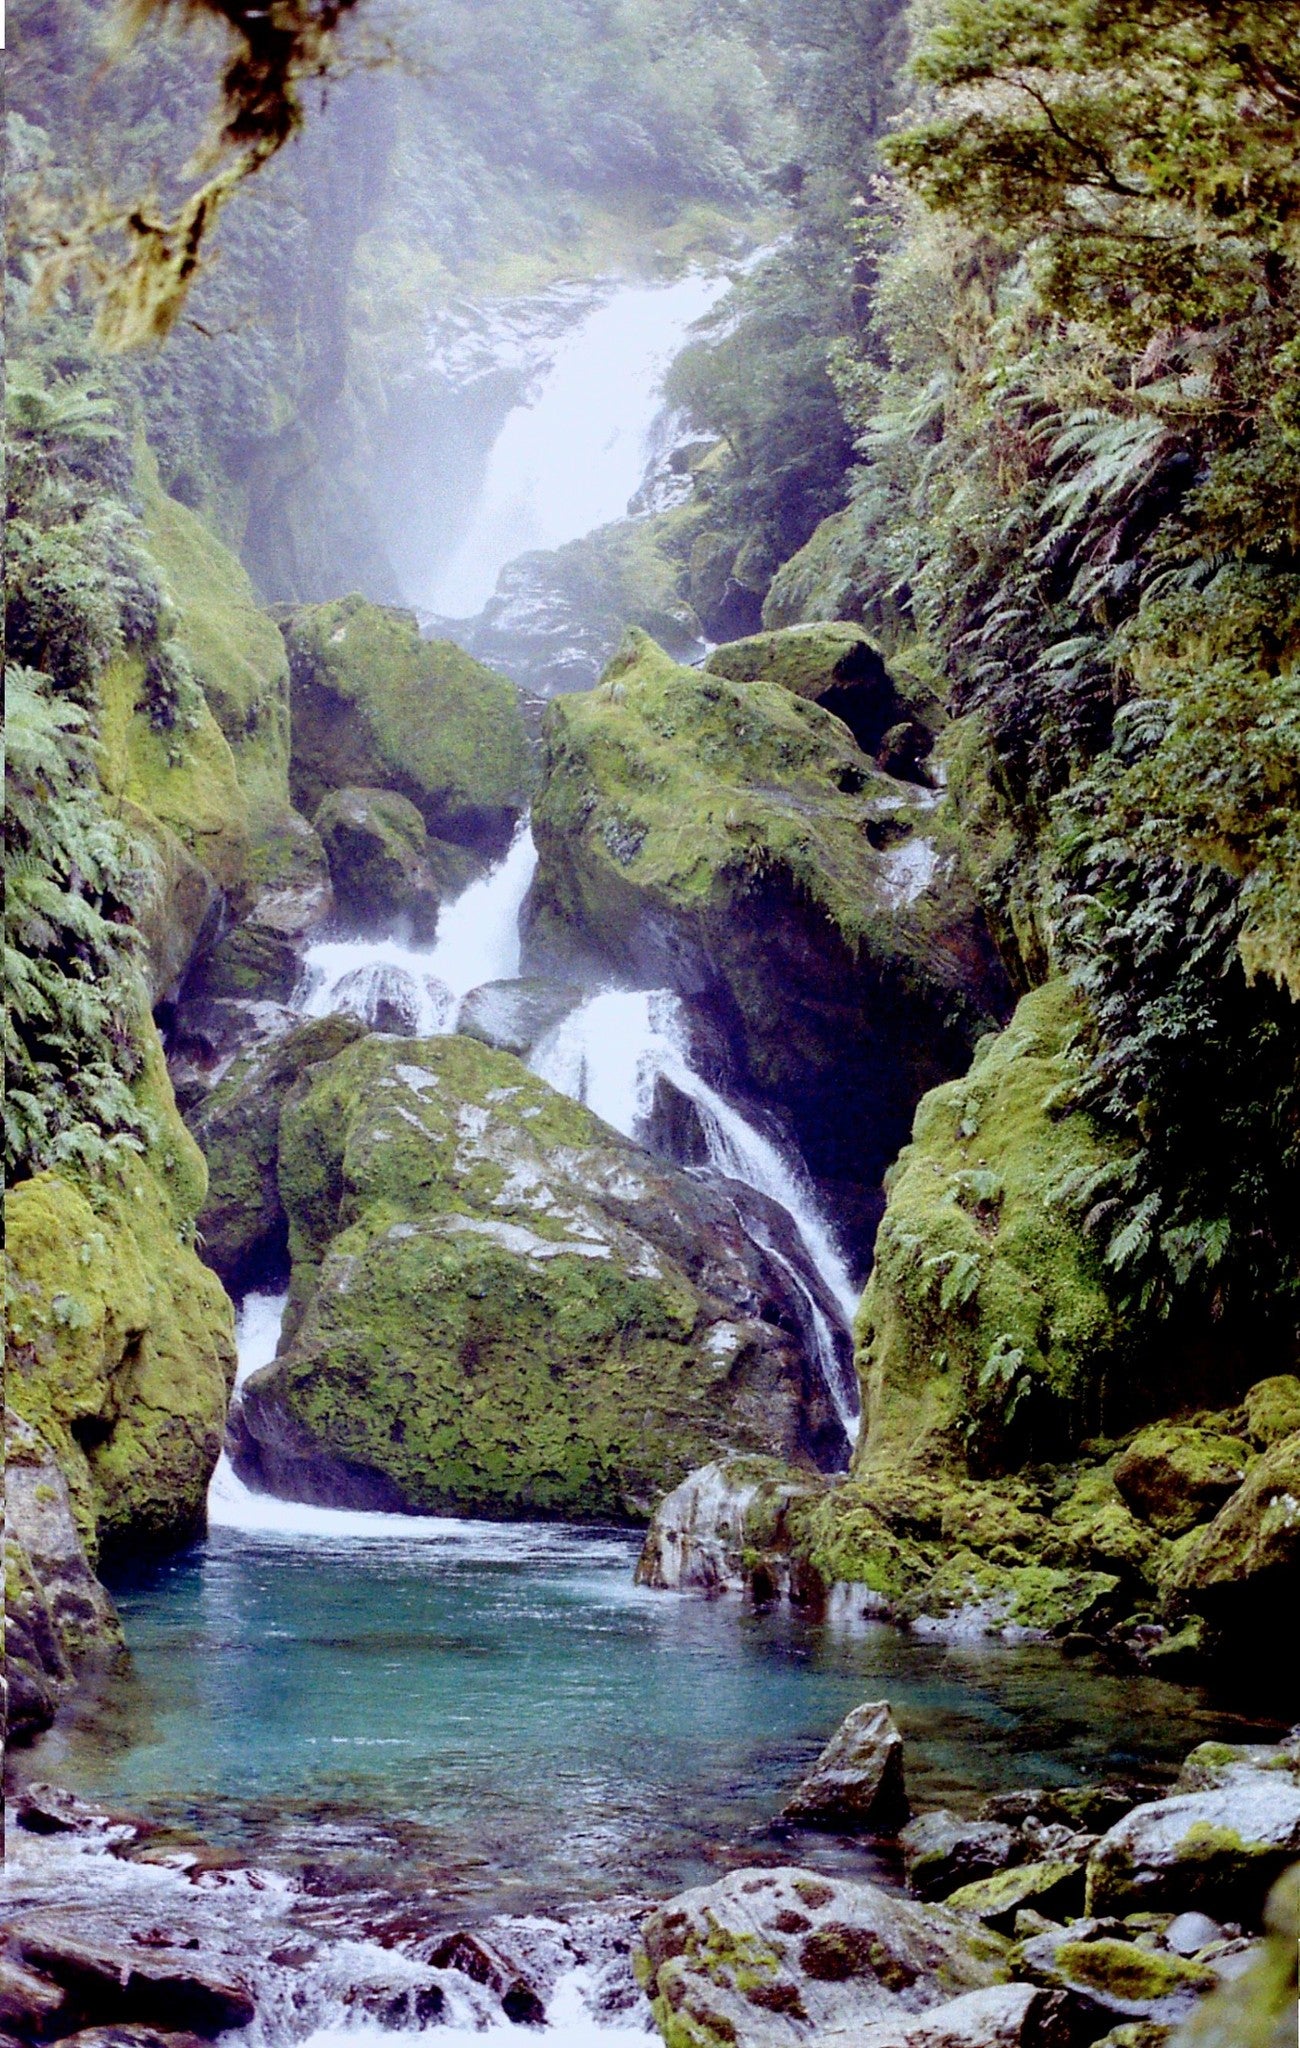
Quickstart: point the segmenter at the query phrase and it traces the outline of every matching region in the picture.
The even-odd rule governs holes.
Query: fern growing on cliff
[[[134,968],[135,936],[125,907],[130,893],[131,849],[124,833],[104,812],[84,713],[73,704],[53,700],[48,677],[11,665],[7,678],[7,765],[5,942],[6,1016],[5,1164],[11,1182],[55,1163],[94,1169],[142,1147],[149,1125],[131,1090],[142,1061],[133,1023],[142,1006]]]

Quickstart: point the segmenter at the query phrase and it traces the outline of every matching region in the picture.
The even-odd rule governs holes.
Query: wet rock
[[[1297,2019],[1297,1958],[1300,1953],[1300,1865],[1294,1866],[1275,1886],[1265,1909],[1265,1942],[1248,1967],[1203,2001],[1178,2037],[1178,2048],[1295,2048]]]
[[[68,2004],[68,1996],[64,1987],[13,1957],[0,1954],[0,2028],[24,2040],[44,2040],[61,2031],[60,2021]]]
[[[515,687],[448,641],[423,641],[414,614],[350,597],[293,611],[282,625],[289,656],[292,716],[291,791],[298,808],[311,815],[330,791],[349,787],[392,790],[415,804],[430,834],[487,855],[504,852],[525,802],[530,760]]]
[[[1165,1586],[1170,1600],[1199,1612],[1236,1652],[1257,1655],[1282,1615],[1294,1612],[1300,1592],[1300,1431],[1283,1438],[1257,1458],[1243,1482],[1182,1557]]]
[[[759,1459],[732,1459],[695,1470],[656,1507],[636,1570],[637,1583],[658,1588],[712,1592],[735,1591],[751,1583],[761,1567],[774,1590],[788,1586],[790,1571],[789,1543],[784,1528],[790,1507],[815,1496],[816,1488],[808,1477]]]
[[[1217,1986],[1213,1971],[1179,1957],[1104,1933],[1093,1934],[1087,1922],[1055,1933],[1040,1935],[1022,1944],[1018,1966],[1035,1982],[1080,1995],[1101,2011],[1134,2020],[1145,2020],[1171,2025],[1187,2017],[1199,1999]]]
[[[433,1951],[431,1960],[435,1967],[454,1970],[496,1993],[506,2017],[516,2025],[543,2025],[546,2017],[545,2002],[537,1987],[518,1969],[512,1958],[479,1933],[460,1931],[440,1943]]]
[[[110,1835],[116,1840],[122,1841],[146,1832],[142,1824],[113,1815],[59,1786],[43,1782],[33,1782],[11,1791],[7,1800],[13,1822],[27,1832],[40,1835],[63,1834],[101,1838]]]
[[[869,2024],[940,2006],[961,1992],[990,1988],[1006,1973],[1006,1946],[940,1906],[924,1907],[870,1884],[837,1880],[796,1868],[735,1871],[719,1883],[684,1893],[647,1916],[634,1961],[668,2048],[796,2048],[812,2039],[854,2035]]]
[[[168,1038],[168,1068],[179,1108],[188,1118],[225,1076],[237,1056],[268,1045],[297,1027],[302,1019],[288,1004],[251,999],[197,997],[182,1004],[177,1010]]]
[[[1209,1520],[1240,1485],[1252,1456],[1248,1443],[1214,1429],[1176,1422],[1156,1424],[1140,1431],[1114,1468],[1114,1485],[1133,1512],[1165,1534],[1177,1537],[1200,1522]]]
[[[843,2048],[1071,2048],[1080,2037],[1067,2001],[1059,1994],[1026,1984],[1006,1984],[970,1993],[920,2014],[901,2014],[870,2024],[843,2037]]]
[[[1018,1860],[1021,1852],[1015,1829],[1003,1822],[969,1820],[943,1809],[916,1816],[899,1834],[909,1886],[920,1898],[943,1899],[960,1886],[988,1877]]]
[[[208,1188],[199,1223],[205,1259],[232,1292],[240,1293],[285,1260],[288,1226],[278,1187],[279,1113],[292,1088],[315,1064],[329,1059],[365,1033],[362,1022],[349,1014],[335,1014],[274,1035],[235,1059],[225,1077],[191,1115],[190,1126],[208,1161]]]
[[[644,1129],[644,1140],[649,1149],[685,1167],[704,1166],[711,1158],[708,1138],[697,1103],[666,1075],[660,1074],[656,1079],[650,1110]]]
[[[952,1910],[971,1914],[989,1927],[1010,1933],[1020,1909],[1030,1908],[1055,1921],[1078,1912],[1084,1904],[1085,1888],[1084,1862],[1082,1858],[1055,1858],[1012,1867],[962,1887],[948,1896],[947,1904]]]
[[[1219,1924],[1203,1913],[1190,1911],[1175,1916],[1166,1929],[1164,1935],[1165,1944],[1172,1953],[1188,1959],[1210,1944],[1223,1938],[1223,1931]]]
[[[62,2048],[196,2048],[202,2037],[196,2034],[166,2030],[138,2024],[126,2023],[84,2028],[65,2038]]]
[[[1106,1914],[1163,1907],[1176,1912],[1195,1908],[1256,1925],[1268,1887],[1300,1852],[1300,1787],[1283,1773],[1251,1772],[1211,1790],[1173,1796],[1136,1809],[1101,1838],[1088,1861],[1087,1911]]]
[[[887,1702],[866,1702],[850,1712],[782,1810],[786,1817],[804,1824],[841,1830],[869,1829],[880,1834],[895,1831],[905,1820],[910,1809],[905,1788],[903,1741]]]
[[[180,993],[181,1011],[194,1001],[227,1000],[289,1002],[300,975],[302,957],[310,937],[332,912],[333,898],[325,852],[314,829],[298,813],[286,810],[253,851],[255,885],[251,903],[240,920],[216,939],[197,960]]]
[[[761,1249],[745,1226],[758,1202],[772,1243],[788,1219],[764,1198],[698,1182],[641,1150],[507,1056],[459,1035],[411,1042],[370,1036],[313,1070],[281,1114],[278,1175],[294,1254],[291,1340],[275,1363],[249,1379],[231,1429],[232,1456],[245,1477],[287,1497],[435,1511],[647,1518],[654,1501],[723,1445],[814,1466],[842,1463],[848,1445],[825,1377],[802,1337],[803,1288],[785,1260]]]
[[[455,1023],[458,1031],[496,1049],[526,1058],[536,1045],[583,1001],[583,991],[575,985],[528,978],[482,984],[465,996]]]
[[[52,1911],[24,1915],[10,1925],[9,1938],[24,1962],[61,1986],[67,1995],[66,2013],[74,2011],[84,2027],[128,2022],[196,2033],[206,2038],[250,2024],[257,2014],[251,1991],[223,1957],[203,1955],[194,1937],[181,1934],[173,1948],[165,1930],[148,1929],[148,1939],[87,1927],[84,1915]]]
[[[815,1179],[834,1183],[837,1210],[875,1220],[880,1177],[903,1140],[919,1093],[967,1063],[975,1034],[1002,1008],[1005,993],[975,904],[953,860],[935,838],[930,793],[883,775],[837,719],[768,679],[742,683],[679,666],[642,634],[629,634],[595,692],[556,699],[544,717],[542,786],[532,813],[540,860],[525,933],[526,957],[539,968],[576,972],[593,964],[642,986],[672,985],[725,1030],[744,1091],[788,1117]]]
[[[475,871],[473,857],[442,842],[430,841],[422,815],[413,803],[389,789],[347,788],[331,791],[318,806],[313,822],[327,855],[336,906],[343,923],[359,925],[366,930],[402,928],[418,943],[433,938],[442,897],[466,883]]]

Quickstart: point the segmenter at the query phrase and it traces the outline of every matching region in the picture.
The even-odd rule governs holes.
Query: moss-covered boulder
[[[1096,1916],[1155,1910],[1202,1910],[1217,1918],[1257,1927],[1269,1888],[1300,1853],[1300,1786],[1288,1770],[1239,1772],[1220,1785],[1138,1806],[1106,1833],[1091,1852],[1087,1875],[1087,1911]]]
[[[1253,1456],[1249,1445],[1241,1439],[1195,1423],[1163,1422],[1143,1429],[1126,1449],[1115,1468],[1114,1485],[1133,1512],[1169,1536],[1179,1536],[1200,1522],[1208,1521],[1240,1485]]]
[[[906,1133],[913,1106],[924,1089],[966,1065],[975,1036],[1001,1004],[1003,989],[976,909],[926,793],[879,772],[835,716],[770,680],[743,683],[678,666],[645,636],[632,632],[597,690],[553,702],[544,721],[542,786],[533,811],[539,859],[527,942],[533,959],[553,964],[586,957],[642,983],[669,983],[710,1010],[737,1055],[745,1084],[790,1115],[815,1176],[841,1183],[840,1214],[854,1209],[853,1189],[873,1189]]]
[[[940,2006],[959,1994],[993,1987],[1007,1977],[1008,1944],[942,1906],[921,1905],[877,1886],[793,1868],[735,1870],[719,1882],[682,1893],[648,1915],[633,1962],[669,2048],[794,2048],[813,2040],[868,2038],[871,2024]]]
[[[1300,1430],[1300,1378],[1293,1374],[1280,1374],[1263,1379],[1250,1388],[1243,1399],[1245,1433],[1254,1443],[1267,1447]]]
[[[1166,1581],[1165,1591],[1172,1604],[1203,1614],[1226,1643],[1257,1657],[1271,1655],[1269,1647],[1281,1616],[1294,1615],[1300,1594],[1300,1435],[1300,1430],[1277,1441],[1252,1464],[1245,1478],[1212,1521],[1191,1538]]]
[[[329,1059],[365,1034],[363,1023],[349,1014],[339,1014],[312,1021],[254,1045],[233,1060],[226,1073],[192,1113],[190,1127],[204,1154],[208,1170],[207,1194],[197,1222],[204,1259],[233,1293],[242,1292],[270,1273],[282,1269],[287,1258],[288,1225],[278,1185],[280,1111],[289,1091],[310,1066]]]
[[[348,788],[332,791],[318,807],[313,823],[327,856],[335,904],[344,921],[368,930],[405,928],[417,942],[433,937],[443,895],[457,890],[471,878],[476,864],[466,851],[429,838],[421,813],[408,799],[390,790]]]
[[[235,1422],[237,1467],[289,1495],[423,1510],[581,1517],[639,1517],[689,1469],[727,1447],[835,1464],[844,1454],[843,1434],[800,1329],[800,1291],[783,1261],[757,1249],[741,1226],[736,1199],[648,1156],[506,1056],[464,1037],[405,1042],[370,1036],[306,1075],[280,1115],[279,1174],[293,1262],[288,1349],[248,1383]],[[778,1227],[780,1212],[766,1207],[763,1229]]]
[[[291,789],[296,807],[311,817],[331,790],[358,787],[392,789],[415,804],[432,835],[487,853],[503,851],[526,801],[529,772],[528,745],[516,689],[451,643],[423,641],[414,613],[374,605],[356,595],[291,613],[282,624],[290,662],[292,719]]]
[[[1121,1347],[1123,1326],[1098,1255],[1067,1207],[1068,1188],[1104,1166],[1112,1151],[1085,1114],[1068,1106],[1078,1074],[1080,1014],[1068,987],[1058,981],[1023,998],[1008,1029],[982,1044],[969,1074],[928,1094],[917,1108],[912,1139],[890,1172],[876,1260],[858,1321],[859,1363],[867,1422],[858,1462],[864,1470],[897,1456],[969,1452],[986,1461],[1017,1461],[1027,1447],[1057,1456],[1098,1420],[1102,1395],[1109,1390],[1117,1407],[1123,1390],[1106,1384]]]
[[[333,909],[333,893],[325,852],[316,831],[296,812],[286,811],[271,824],[251,852],[245,912],[206,949],[184,984],[183,1002],[215,1000],[288,1002],[301,976],[303,955],[311,936]]]
[[[53,1452],[68,1484],[72,1511],[92,1564],[102,1550],[144,1551],[184,1540],[202,1525],[207,1483],[218,1454],[234,1365],[233,1312],[222,1286],[194,1251],[194,1222],[207,1180],[201,1154],[176,1114],[154,1036],[145,1085],[157,1133],[146,1154],[84,1191],[57,1172],[43,1172],[11,1189],[6,1204],[8,1240],[7,1397]]]
[[[909,691],[890,673],[881,650],[860,625],[837,621],[762,633],[715,648],[705,663],[706,670],[741,684],[767,680],[827,709],[847,726],[861,750],[904,780],[929,781],[924,765],[944,715],[937,693],[913,683]]]

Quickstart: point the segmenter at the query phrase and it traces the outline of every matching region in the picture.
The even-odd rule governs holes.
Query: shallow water
[[[877,1625],[842,1632],[791,1614],[638,1589],[630,1581],[638,1540],[630,1532],[445,1522],[410,1537],[214,1531],[206,1545],[116,1588],[135,1671],[105,1709],[59,1728],[33,1755],[32,1770],[131,1809],[198,1826],[211,1838],[273,1864],[326,1869],[332,1887],[435,1885],[455,1910],[530,1909],[633,1891],[659,1895],[756,1857],[871,1869],[869,1852],[775,1824],[783,1796],[847,1710],[864,1698],[889,1697],[906,1737],[910,1786],[917,1805],[972,1805],[984,1792],[1019,1784],[1065,1782],[1170,1761],[1229,1722],[1195,1691],[1064,1662],[1051,1646],[929,1644]]]

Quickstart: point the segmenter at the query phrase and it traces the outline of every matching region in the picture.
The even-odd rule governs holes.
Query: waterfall
[[[650,431],[661,407],[664,374],[685,343],[689,330],[729,289],[727,277],[691,274],[669,285],[623,285],[565,334],[538,388],[509,414],[491,451],[486,477],[467,532],[417,601],[446,618],[478,615],[492,596],[502,567],[525,552],[558,547],[624,515],[647,467]]]
[[[771,1199],[788,1213],[811,1261],[851,1328],[857,1305],[857,1291],[811,1188],[775,1145],[692,1069],[682,1005],[672,990],[604,991],[583,1004],[542,1040],[529,1062],[534,1072],[559,1091],[583,1103],[627,1137],[639,1137],[650,1115],[657,1081],[664,1077],[693,1102],[704,1136],[710,1165],[720,1174],[739,1181]],[[781,1263],[803,1296],[823,1377],[847,1433],[855,1439],[858,1426],[858,1391],[841,1370],[834,1334],[822,1307],[777,1247],[764,1243],[762,1248]]]
[[[306,1017],[321,1017],[346,1009],[372,1024],[418,1038],[452,1033],[462,998],[483,983],[517,978],[520,964],[520,913],[538,862],[530,827],[524,821],[504,859],[440,910],[436,941],[421,948],[393,937],[319,941],[307,948],[296,1006]]]

